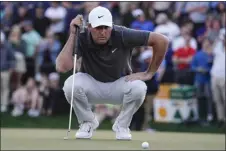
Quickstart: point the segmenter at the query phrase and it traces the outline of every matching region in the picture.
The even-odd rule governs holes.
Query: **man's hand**
[[[145,81],[150,80],[153,76],[154,75],[147,72],[139,72],[137,73],[136,73],[126,76],[126,81],[130,81],[139,80]]]
[[[75,29],[76,26],[81,27],[83,23],[83,16],[82,15],[78,15],[71,21],[70,26],[70,32],[74,34],[76,34],[76,27]]]

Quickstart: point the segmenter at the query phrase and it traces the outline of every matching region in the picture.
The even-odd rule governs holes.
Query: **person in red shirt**
[[[190,78],[192,77],[191,73],[192,74],[190,70],[190,66],[192,59],[196,52],[196,50],[195,50],[191,47],[189,43],[191,38],[191,36],[188,32],[184,37],[185,41],[185,46],[178,49],[174,52],[173,57],[173,61],[175,69],[175,82],[179,84],[192,84],[191,80],[192,81],[194,81]]]

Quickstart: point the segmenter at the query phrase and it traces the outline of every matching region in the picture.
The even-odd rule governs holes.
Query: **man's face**
[[[209,40],[207,39],[205,39],[202,44],[202,48],[206,51],[210,50],[208,48],[212,47],[211,46],[211,44]]]
[[[138,20],[142,22],[145,21],[145,15],[143,14],[144,15],[139,15],[137,18]]]
[[[91,33],[93,39],[96,44],[106,44],[110,38],[112,30],[112,28],[107,26],[99,26],[95,28],[92,28],[90,24],[89,26],[89,29]]]

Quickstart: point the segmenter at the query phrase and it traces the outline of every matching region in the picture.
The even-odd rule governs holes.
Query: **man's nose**
[[[107,29],[103,27],[103,28],[100,29],[100,33],[103,34],[105,34]]]

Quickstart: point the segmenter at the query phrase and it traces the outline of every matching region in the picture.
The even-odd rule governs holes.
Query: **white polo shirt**
[[[225,78],[225,59],[226,55],[225,50],[225,46],[224,46],[222,41],[218,41],[220,42],[217,42],[213,50],[214,56],[213,65],[211,71],[211,76],[219,78]]]
[[[46,8],[48,9],[45,12],[45,17],[49,18],[50,19],[59,19],[60,21],[56,23],[52,23],[50,26],[50,30],[55,33],[62,32],[64,31],[64,19],[66,15],[66,13],[67,13],[65,8],[60,6],[55,8],[53,7]]]

